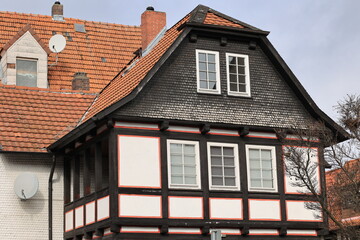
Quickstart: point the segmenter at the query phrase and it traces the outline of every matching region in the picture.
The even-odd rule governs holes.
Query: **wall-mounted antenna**
[[[52,36],[49,41],[49,48],[52,52],[56,53],[56,61],[54,64],[50,64],[48,65],[49,67],[57,65],[58,61],[58,53],[59,53],[65,49],[66,45],[66,40],[64,36],[60,34],[55,34],[57,35]]]

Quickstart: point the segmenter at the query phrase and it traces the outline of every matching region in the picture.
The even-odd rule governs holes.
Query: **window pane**
[[[257,179],[251,179],[251,186],[254,187],[261,187],[261,181]]]
[[[236,71],[236,66],[234,65],[229,65],[229,72],[234,74],[238,73]]]
[[[221,177],[212,177],[212,184],[214,185],[223,186],[223,178]]]
[[[185,179],[185,184],[196,184],[196,177],[190,177],[186,176]]]
[[[243,66],[238,66],[238,74],[245,74],[245,67]]]
[[[170,152],[173,153],[177,153],[181,154],[182,152],[182,144],[178,144],[172,143],[170,145]]]
[[[228,60],[229,58],[229,64],[236,64],[236,58],[232,56],[229,56]]]
[[[37,85],[37,62],[38,61],[17,59],[16,62],[16,85],[21,86],[36,87]]]
[[[204,63],[200,62],[199,65],[199,70],[202,71],[207,71],[206,63]]]
[[[245,75],[238,75],[239,84],[240,83],[245,84]]]
[[[211,168],[212,170],[211,174],[213,175],[217,175],[222,176],[223,175],[223,171],[222,167],[213,167]]]
[[[199,53],[199,61],[205,62],[206,60],[206,54],[204,53]]]
[[[211,164],[214,165],[222,165],[222,158],[220,157],[211,157]]]
[[[182,156],[180,155],[176,155],[172,154],[171,157],[171,163],[174,164],[182,164]]]
[[[192,167],[186,166],[184,169],[185,174],[187,175],[191,175],[196,176],[196,171],[195,166]]]
[[[246,86],[244,85],[239,85],[239,92],[246,92]]]
[[[263,183],[263,187],[269,188],[273,188],[273,182],[269,180],[264,180]]]
[[[216,89],[216,82],[209,82],[209,89],[217,90]]]
[[[235,178],[225,178],[225,186],[236,186],[235,182]]]
[[[234,151],[232,147],[224,147],[223,149],[224,153],[223,154],[227,156],[234,156]]]
[[[215,54],[208,54],[208,62],[211,63],[215,63]]]
[[[259,169],[261,167],[260,162],[259,160],[250,160],[250,166],[251,168],[255,168]]]
[[[267,160],[271,160],[271,150],[261,150],[261,155],[262,159]]]
[[[237,83],[237,75],[231,74],[230,75],[230,83]]]
[[[221,156],[222,153],[221,148],[222,147],[219,147],[211,146],[210,149],[211,156],[218,155],[216,156]]]
[[[193,145],[185,144],[184,147],[184,152],[185,154],[194,155],[195,153],[195,146]]]
[[[216,71],[215,64],[211,63],[209,64],[208,65],[208,70],[214,72]]]
[[[244,62],[245,59],[241,57],[238,57],[237,60],[238,61],[237,64],[240,65],[245,65],[245,60]]]
[[[265,169],[272,169],[272,164],[271,160],[263,160],[262,163],[262,168]]]
[[[203,71],[200,71],[199,74],[200,80],[207,80],[207,73]]]
[[[200,88],[204,89],[208,89],[208,86],[207,81],[201,81],[200,79]]]
[[[215,83],[216,79],[216,73],[212,72],[210,72],[208,73],[209,79],[209,81],[214,81]]]
[[[184,156],[184,163],[186,164],[190,164],[194,165],[195,163],[195,156]]]
[[[171,173],[174,174],[183,174],[183,170],[182,166],[176,166],[172,165],[171,168]]]
[[[224,157],[224,165],[227,166],[234,166],[234,158],[232,157]]]
[[[261,178],[261,174],[260,170],[250,170],[250,175],[252,179],[260,179]]]
[[[263,179],[272,179],[272,171],[270,170],[271,171],[267,170],[263,170],[262,175],[263,175]]]
[[[171,183],[174,184],[183,184],[183,178],[178,176],[171,176]]]
[[[250,159],[259,159],[260,157],[260,155],[259,150],[255,149],[250,149],[249,151],[249,155]]]
[[[227,176],[235,176],[235,168],[233,167],[225,167],[224,170],[224,175]]]
[[[237,86],[237,84],[235,83],[230,83],[230,91],[234,91],[237,92],[238,91]]]

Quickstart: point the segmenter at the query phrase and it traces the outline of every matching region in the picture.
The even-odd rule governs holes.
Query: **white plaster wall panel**
[[[220,230],[222,235],[241,235],[241,231],[240,229],[232,228],[216,228],[216,230]],[[212,230],[213,229],[210,229],[210,233]]]
[[[279,234],[278,230],[274,229],[249,229],[249,235],[262,235],[266,236],[267,235],[272,236],[279,235]]]
[[[234,130],[222,129],[215,129],[211,128],[209,132],[209,134],[217,135],[234,136],[239,136],[239,135],[238,131]]]
[[[276,139],[277,139],[277,137],[275,133],[260,132],[256,132],[250,131],[248,135],[245,136],[248,137],[261,138]]]
[[[110,214],[110,201],[109,196],[107,196],[102,198],[101,198],[97,200],[97,221],[100,221],[109,218]]]
[[[161,188],[160,146],[160,138],[156,137],[128,136],[119,136],[118,140],[119,158],[118,156],[119,166],[119,186],[124,187],[133,187],[156,188]]]
[[[6,85],[7,83],[7,73],[6,75],[7,69],[7,53],[5,53],[1,59],[0,61],[1,67],[1,74],[0,72],[1,79],[2,84]]]
[[[287,235],[290,236],[317,236],[317,234],[316,230],[298,230],[288,229],[287,231]]]
[[[249,219],[252,220],[264,220],[277,221],[281,220],[280,207],[280,202],[279,200],[249,199]]]
[[[155,227],[138,227],[128,226],[124,226],[123,228],[122,226],[120,232],[123,233],[160,233],[160,232],[159,228]]]
[[[209,199],[210,203],[210,219],[230,219],[239,220],[243,219],[243,214],[242,199],[222,198],[211,198]]]
[[[48,154],[0,153],[0,181],[1,185],[0,198],[0,219],[1,239],[13,240],[24,239],[37,239],[44,240],[48,239],[48,182],[52,161],[52,156]],[[63,163],[61,159],[58,159],[54,174],[53,189],[53,236],[54,240],[58,240],[63,239],[64,225],[63,190]],[[22,202],[14,193],[14,182],[17,176],[24,172],[29,172],[33,173],[38,177],[39,183],[39,189],[36,195],[32,198]]]
[[[168,126],[170,127],[166,130],[169,131],[179,132],[192,133],[200,133],[200,132],[199,128],[194,127],[180,126]]]
[[[169,196],[169,218],[193,219],[202,219],[203,217],[203,198],[201,197],[181,197]]]
[[[168,229],[169,234],[200,234],[202,233],[200,228],[183,228],[173,227],[169,227],[169,231]]]
[[[85,224],[87,225],[91,224],[95,222],[95,201],[88,203],[85,205],[85,215],[86,219]]]
[[[293,146],[283,146],[284,156],[284,162],[285,166],[290,166],[292,165],[289,165],[289,160],[287,158],[285,154],[289,152],[289,148],[293,148],[300,153],[304,154],[304,161],[308,160],[307,159],[308,154],[309,154],[311,163],[311,168],[316,168],[315,173],[316,171],[316,175],[314,175],[314,182],[320,183],[320,179],[319,161],[318,154],[318,149],[316,148],[297,147]],[[285,173],[285,192],[288,194],[295,194],[310,193],[310,192],[306,187],[296,186],[296,185],[300,180],[295,178],[295,177],[290,176],[286,171]],[[320,189],[318,184],[317,191],[318,193]]]
[[[119,217],[127,217],[150,218],[162,218],[162,209],[161,196],[149,195],[139,195],[119,194]]]
[[[302,201],[288,200],[287,202],[286,200],[287,220],[290,221],[301,221],[320,222],[322,221],[322,217],[321,212],[320,212],[316,210],[307,209],[306,204],[308,202]]]
[[[38,76],[37,86],[45,88],[47,87],[48,57],[45,51],[37,41],[31,34],[30,32],[25,32],[7,51],[7,57],[6,59],[7,63],[16,63],[16,58],[20,57],[37,59],[38,65]],[[16,85],[16,69],[7,69],[6,76],[7,74],[7,84],[12,85]]]
[[[74,210],[71,210],[65,213],[65,232],[66,232],[70,231],[74,229]]]
[[[84,206],[81,206],[75,209],[75,228],[79,228],[84,226]]]

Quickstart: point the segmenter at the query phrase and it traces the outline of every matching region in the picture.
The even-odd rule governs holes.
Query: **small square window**
[[[276,160],[275,147],[267,146],[248,145],[246,148],[247,161],[248,185],[250,191],[255,191],[276,192],[277,190]]]
[[[235,96],[243,96],[250,97],[250,84],[249,63],[249,59],[247,55],[236,54],[230,53],[226,53],[227,69],[227,80],[228,94]]]
[[[240,190],[239,168],[238,149],[237,144],[217,143],[208,143],[208,154],[209,176],[209,185],[211,190]]]
[[[190,141],[168,140],[168,174],[169,188],[186,188],[199,189],[201,188],[200,179],[200,173],[199,150],[199,146],[198,142]]]
[[[207,93],[220,94],[220,80],[219,57],[219,53],[214,51],[196,50],[197,77],[197,92]]]
[[[37,87],[37,60],[29,59],[16,59],[16,85],[18,86]]]

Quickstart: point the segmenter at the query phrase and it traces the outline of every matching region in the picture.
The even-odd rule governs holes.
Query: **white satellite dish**
[[[26,200],[31,198],[37,193],[39,185],[38,179],[35,174],[29,173],[21,173],[16,179],[14,185],[14,190],[16,195],[22,200]]]
[[[55,34],[57,35],[52,36],[49,41],[49,47],[51,51],[55,53],[59,53],[64,50],[64,49],[66,45],[66,40],[64,36],[60,34]]]

